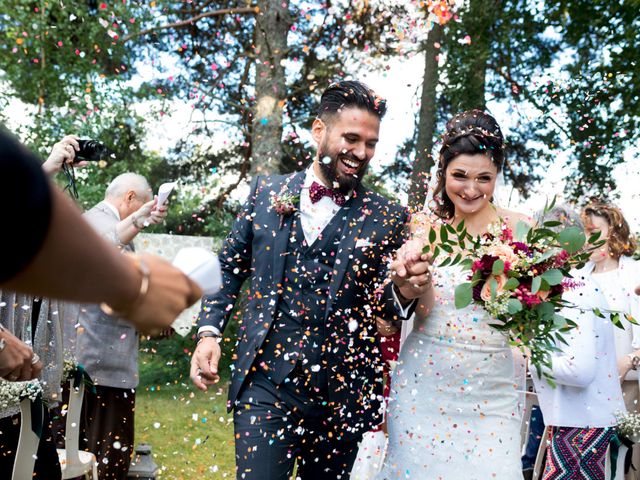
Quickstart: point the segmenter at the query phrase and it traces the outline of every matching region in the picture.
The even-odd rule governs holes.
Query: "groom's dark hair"
[[[386,112],[386,100],[376,95],[374,91],[360,81],[341,81],[332,84],[324,91],[321,97],[318,117],[324,120],[326,120],[340,111],[345,108],[354,107],[366,110],[382,119]]]

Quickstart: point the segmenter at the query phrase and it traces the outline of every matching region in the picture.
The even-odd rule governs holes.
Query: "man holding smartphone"
[[[99,478],[126,479],[134,443],[134,423],[135,389],[138,384],[138,333],[130,323],[96,304],[81,305],[76,338],[76,351],[78,363],[83,364],[96,386],[96,393],[87,392],[83,406],[82,427],[87,443],[80,446],[97,454]],[[143,176],[133,173],[124,173],[115,178],[106,189],[105,199],[84,214],[85,220],[103,237],[126,252],[135,252],[133,240],[146,226],[162,223],[167,215],[167,205],[158,206],[148,182]]]

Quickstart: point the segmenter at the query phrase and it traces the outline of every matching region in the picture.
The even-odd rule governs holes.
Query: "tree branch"
[[[518,92],[521,92],[540,112],[544,113],[548,120],[555,124],[562,133],[566,135],[567,138],[571,138],[571,136],[562,125],[559,124],[552,116],[548,115],[546,111],[537,101],[532,95],[530,95],[526,89],[514,79],[508,71],[504,71],[492,63],[488,63],[488,67],[513,86],[517,88]],[[512,89],[512,93],[515,97],[518,94]]]
[[[128,35],[122,38],[122,42],[124,43],[134,38],[148,34],[160,30],[185,27],[186,26],[191,26],[198,21],[204,18],[224,15],[229,14],[257,14],[259,11],[258,7],[246,7],[221,9],[203,13],[184,20],[153,27]]]

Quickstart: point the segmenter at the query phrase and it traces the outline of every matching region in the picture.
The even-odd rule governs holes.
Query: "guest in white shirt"
[[[542,412],[551,438],[542,480],[553,480],[563,478],[604,479],[604,456],[616,425],[615,413],[624,409],[622,393],[618,379],[614,337],[614,327],[608,318],[599,318],[593,312],[593,308],[606,309],[607,303],[597,287],[583,269],[572,273],[579,285],[575,288],[564,292],[563,298],[578,308],[563,308],[559,314],[577,323],[577,327],[564,336],[568,344],[556,343],[559,351],[552,353],[552,366],[547,371],[557,384],[553,386],[537,374],[535,368],[530,368]],[[568,225],[581,225],[577,215],[564,207],[557,207],[543,220],[557,219]]]
[[[585,269],[606,299],[609,309],[629,314],[636,319],[640,319],[640,300],[633,290],[640,282],[640,263],[633,260],[631,256],[636,248],[636,242],[630,232],[630,228],[620,209],[612,205],[604,204],[593,204],[586,207],[583,212],[583,220],[588,233],[599,231],[602,239],[607,241],[602,247],[595,251]],[[621,316],[625,329],[614,329],[618,368],[626,409],[630,412],[640,412],[640,394],[638,370],[640,363],[640,328],[634,326]],[[632,461],[634,465],[640,465],[640,449],[635,447]],[[632,471],[624,478],[631,480],[635,478]]]

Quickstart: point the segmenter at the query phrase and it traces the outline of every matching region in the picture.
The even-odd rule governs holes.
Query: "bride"
[[[458,311],[454,305],[454,288],[467,280],[458,266],[432,269],[432,288],[420,298],[416,313],[414,328],[403,347],[393,377],[387,417],[389,438],[388,454],[383,468],[377,479],[464,480],[507,480],[522,479],[520,456],[520,422],[519,399],[511,349],[505,337],[490,327],[492,319],[485,310],[473,304]],[[504,138],[495,119],[483,111],[473,110],[458,115],[448,122],[441,149],[435,193],[436,205],[434,212],[440,220],[457,226],[463,219],[469,233],[474,236],[486,233],[490,225],[503,220],[512,227],[525,216],[496,207],[492,203],[496,181],[504,162]],[[430,226],[425,214],[411,222],[412,238],[399,254],[415,256],[425,243]]]

